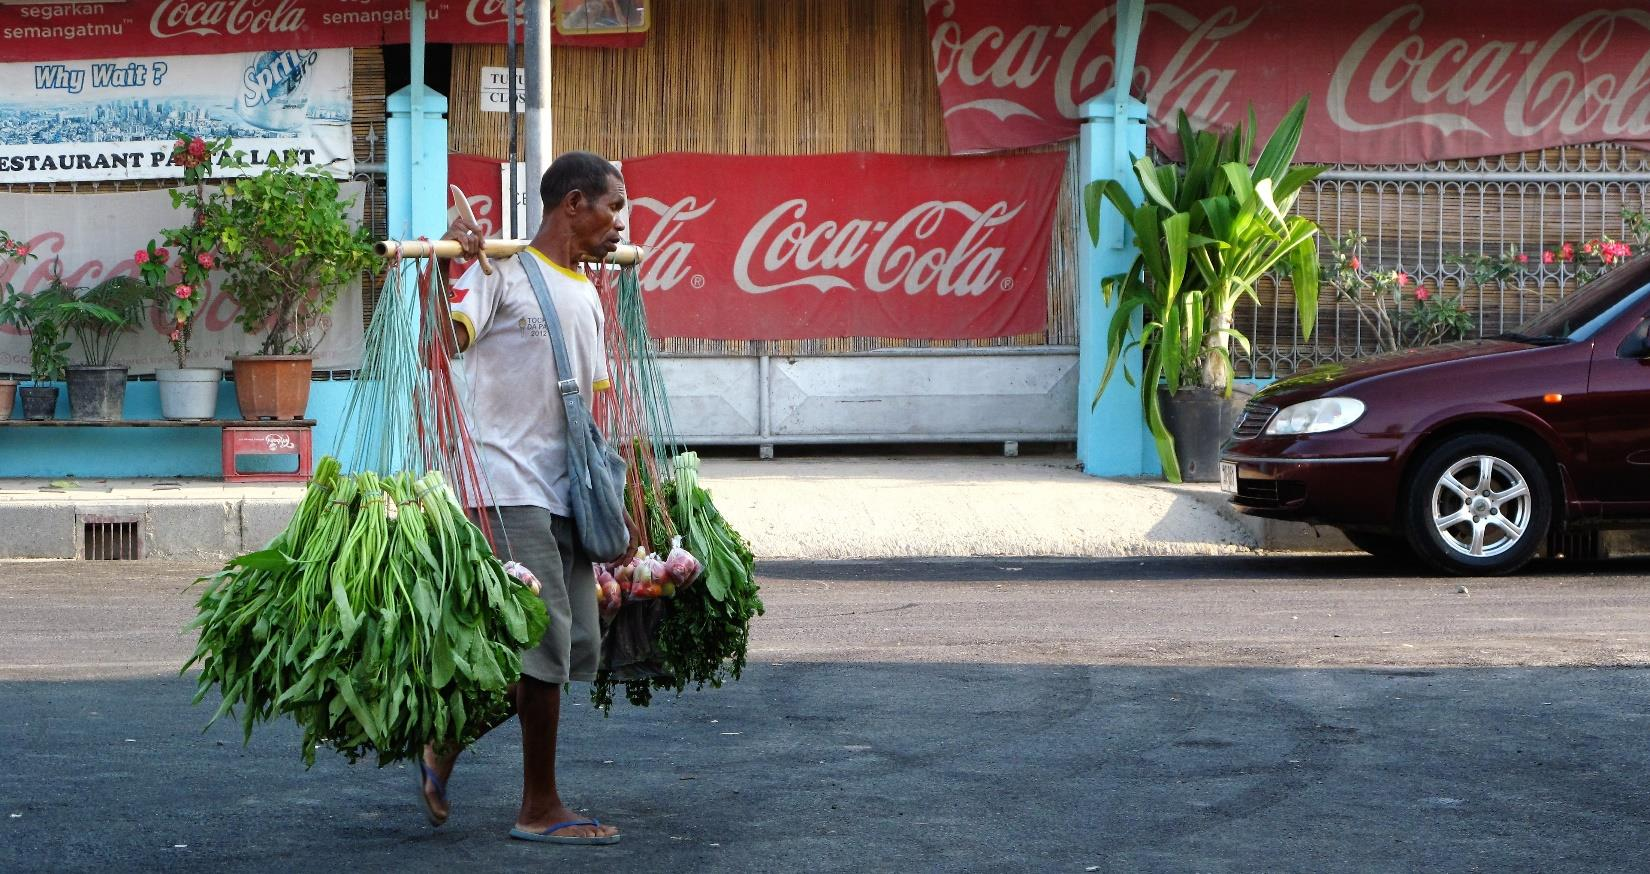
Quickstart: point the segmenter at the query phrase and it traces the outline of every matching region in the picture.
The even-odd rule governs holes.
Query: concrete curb
[[[1083,475],[1070,458],[916,458],[704,459],[701,476],[722,511],[763,559],[821,561],[897,558],[1049,557],[1088,558],[1239,554],[1257,551],[1331,551],[1351,548],[1337,532],[1250,518],[1234,511],[1217,487],[1197,484],[1174,486],[1153,480],[1100,479]],[[304,490],[300,485],[227,484],[213,480],[89,480],[73,488],[56,488],[40,480],[0,480],[0,559],[87,559],[88,524],[130,525],[144,559],[218,561],[262,547],[286,525]]]

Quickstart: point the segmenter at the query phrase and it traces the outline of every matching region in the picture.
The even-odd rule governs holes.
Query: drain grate
[[[83,516],[81,520],[83,528],[83,535],[81,555],[84,560],[138,560],[142,558],[142,542],[139,519],[135,517],[103,516]]]

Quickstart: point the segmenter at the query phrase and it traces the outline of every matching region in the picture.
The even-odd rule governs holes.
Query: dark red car
[[[1275,383],[1254,396],[1223,450],[1222,484],[1239,510],[1255,515],[1324,524],[1342,529],[1357,546],[1375,554],[1413,553],[1443,571],[1466,574],[1505,574],[1528,562],[1553,531],[1650,526],[1650,258],[1639,258],[1603,275],[1513,332],[1477,340],[1324,366]]]

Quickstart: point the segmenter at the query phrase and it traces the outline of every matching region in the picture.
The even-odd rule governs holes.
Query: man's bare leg
[[[555,770],[561,691],[560,686],[523,676],[517,696],[518,714],[521,721],[523,757],[523,800],[516,825],[523,830],[541,832],[558,823],[588,818],[576,814],[565,806],[558,793]],[[572,826],[556,831],[557,835],[591,837],[615,835],[617,828],[603,824],[600,828],[589,826]]]
[[[438,820],[444,823],[450,812],[450,805],[444,791],[457,761],[464,748],[455,746],[447,750],[439,751],[432,745],[426,744],[422,757],[424,766],[437,777],[440,789],[426,775],[422,783],[427,805]],[[515,715],[514,703],[518,700],[519,684],[512,684],[505,693],[512,704],[511,710],[497,724],[502,724]],[[482,735],[497,727],[493,724]]]

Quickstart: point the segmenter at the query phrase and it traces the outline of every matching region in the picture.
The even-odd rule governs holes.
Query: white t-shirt
[[[514,258],[493,262],[494,273],[487,277],[476,263],[451,287],[451,317],[466,326],[472,341],[463,355],[466,409],[471,436],[495,506],[538,506],[569,517],[569,475],[566,451],[566,417],[557,388],[558,376],[547,327],[522,262],[537,256],[551,302],[556,308],[571,368],[587,404],[593,404],[594,392],[609,387],[604,335],[605,320],[597,291],[584,275],[555,264],[533,248]]]

